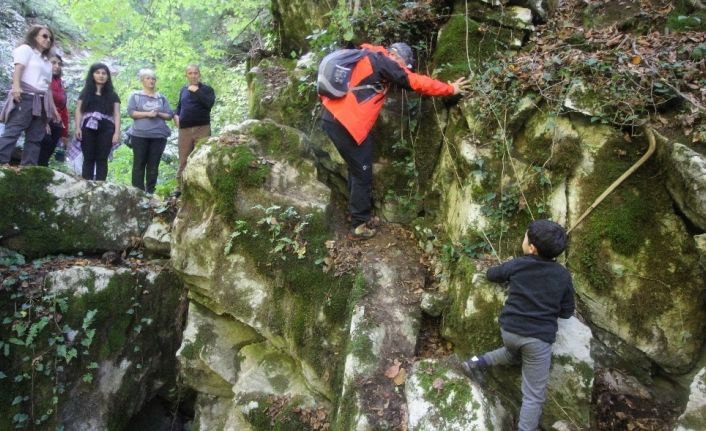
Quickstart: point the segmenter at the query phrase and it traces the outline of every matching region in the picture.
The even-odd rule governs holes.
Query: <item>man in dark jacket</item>
[[[395,43],[390,46],[389,50],[381,46],[364,44],[359,48],[367,50],[367,54],[360,59],[352,69],[349,87],[354,88],[341,98],[331,98],[320,96],[324,108],[322,115],[322,127],[334,144],[348,166],[349,210],[351,218],[351,228],[347,238],[354,240],[371,238],[377,232],[368,223],[372,215],[372,182],[373,144],[369,133],[378,117],[391,84],[404,89],[431,96],[448,96],[465,93],[469,82],[463,77],[452,83],[446,83],[412,72],[413,56],[411,48],[406,43]]]
[[[179,183],[188,158],[194,148],[195,144],[199,139],[210,136],[211,132],[210,123],[210,112],[215,102],[215,92],[211,87],[200,82],[200,70],[198,65],[191,64],[186,67],[186,75],[188,82],[180,91],[179,100],[175,110],[174,120],[179,130],[178,144],[179,150],[179,167],[177,173],[177,179]],[[176,194],[180,194],[177,189]]]

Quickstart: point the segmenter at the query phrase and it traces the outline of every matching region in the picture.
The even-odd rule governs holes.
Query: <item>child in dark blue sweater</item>
[[[463,362],[463,370],[471,379],[479,379],[484,368],[489,366],[522,363],[522,404],[519,418],[518,431],[533,431],[537,429],[545,397],[551,362],[552,345],[555,340],[558,327],[557,318],[569,318],[574,314],[575,304],[571,275],[565,267],[555,261],[556,257],[564,251],[567,240],[566,231],[558,224],[548,220],[536,220],[529,225],[522,244],[524,255],[497,266],[488,269],[486,276],[489,281],[501,283],[508,282],[508,296],[500,315],[499,320],[504,347]]]

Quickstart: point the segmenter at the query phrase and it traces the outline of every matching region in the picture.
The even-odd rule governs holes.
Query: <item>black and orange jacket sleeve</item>
[[[381,53],[374,53],[373,68],[382,79],[399,87],[416,92],[423,95],[430,96],[449,96],[454,94],[454,89],[452,85],[432,78],[427,76],[415,73],[401,65],[391,58]]]
[[[331,99],[321,95],[322,104],[335,119],[343,125],[359,145],[365,140],[377,119],[385,100],[387,89],[393,85],[425,95],[432,96],[446,96],[453,95],[454,89],[452,85],[412,72],[390,58],[384,47],[363,44],[360,48],[367,49],[371,52],[359,61],[353,70],[350,83],[352,87],[368,85],[378,87],[353,91],[349,91],[343,98]]]

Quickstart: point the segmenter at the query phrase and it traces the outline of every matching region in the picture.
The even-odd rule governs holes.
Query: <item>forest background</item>
[[[127,116],[126,109],[129,96],[134,91],[141,89],[137,71],[143,68],[153,68],[158,76],[157,90],[166,96],[174,109],[178,101],[179,89],[186,83],[185,68],[188,64],[200,64],[202,72],[202,81],[213,87],[217,96],[217,102],[212,113],[212,126],[216,134],[221,125],[240,122],[245,119],[247,108],[245,64],[248,55],[254,48],[266,50],[272,45],[271,35],[264,30],[271,26],[268,0],[241,0],[236,2],[223,0],[108,0],[97,2],[90,0],[9,0],[9,8],[21,11],[35,22],[47,24],[56,33],[56,45],[65,62],[64,79],[68,94],[70,115],[73,115],[76,96],[82,87],[88,67],[95,62],[107,63],[113,73],[114,84],[122,103],[124,131],[132,121]],[[156,193],[163,196],[169,194],[175,186],[176,158],[176,130],[174,130],[160,168],[160,176]],[[109,167],[109,181],[126,184],[131,183],[132,151],[122,144],[115,152]],[[66,165],[52,160],[52,168],[67,171]]]

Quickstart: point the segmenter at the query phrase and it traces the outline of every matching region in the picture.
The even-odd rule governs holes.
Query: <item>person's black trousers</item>
[[[112,137],[116,127],[111,123],[105,120],[100,120],[98,130],[82,127],[82,132],[81,149],[83,154],[82,177],[88,180],[93,180],[106,181],[108,170],[108,159],[112,146]]]
[[[46,134],[40,144],[41,145],[38,162],[36,163],[40,166],[48,166],[49,161],[55,150],[56,146],[60,139],[62,134],[63,128],[61,124],[50,123],[51,134]]]
[[[321,126],[327,134],[348,166],[349,210],[351,217],[352,226],[355,227],[370,220],[372,213],[372,190],[373,174],[372,170],[373,160],[373,143],[370,134],[359,146],[345,128],[337,121],[322,119]]]
[[[134,136],[131,138],[133,152],[132,185],[149,193],[154,193],[155,187],[157,182],[159,165],[161,158],[166,146],[167,138],[146,138]]]

